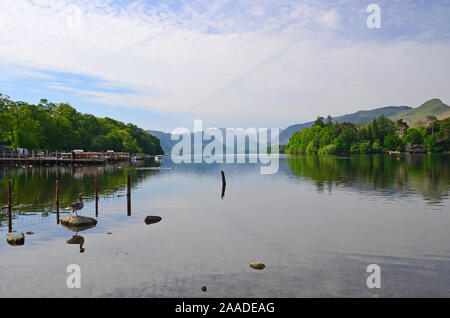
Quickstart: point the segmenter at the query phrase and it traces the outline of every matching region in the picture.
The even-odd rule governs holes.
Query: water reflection
[[[83,246],[85,242],[85,238],[82,236],[78,235],[78,233],[95,227],[97,225],[92,225],[74,226],[70,226],[62,224],[62,226],[71,231],[76,233],[72,236],[72,238],[68,240],[67,239],[67,244],[75,245],[79,245],[80,251],[80,253],[84,253],[85,249]]]
[[[224,199],[226,190],[226,184],[222,184],[222,186],[221,199]]]
[[[222,188],[221,199],[223,199],[225,195],[226,185],[226,181],[225,174],[223,170],[221,170],[222,184]]]
[[[357,155],[349,157],[334,157],[298,156],[288,157],[287,161],[290,169],[295,176],[311,180],[316,184],[318,191],[322,192],[326,189],[330,192],[336,187],[350,187],[358,191],[375,191],[374,193],[386,196],[395,195],[411,195],[419,192],[429,204],[438,204],[448,197],[448,191],[450,183],[450,167],[448,163],[449,155]]]
[[[140,161],[132,165],[125,163],[116,165],[94,166],[60,166],[23,168],[0,167],[0,202],[7,202],[8,192],[8,180],[12,180],[12,219],[29,214],[38,212],[44,218],[57,212],[56,195],[56,181],[59,180],[59,206],[66,207],[80,192],[85,193],[86,200],[95,200],[95,184],[97,179],[98,195],[105,197],[112,197],[117,196],[117,192],[125,191],[127,183],[127,174],[131,176],[131,187],[136,187],[147,178],[160,172],[160,163],[153,161]],[[5,208],[0,215],[0,227],[4,226],[8,220],[8,215]],[[139,170],[135,167],[145,167],[155,168]]]
[[[24,248],[12,248],[4,242],[0,246],[2,258],[0,296],[40,297],[45,296],[74,297],[74,292],[81,297],[180,297],[204,295],[199,287],[206,283],[211,297],[279,297],[314,296],[331,297],[448,296],[450,283],[449,189],[448,156],[361,156],[324,158],[300,156],[281,158],[279,174],[261,176],[258,164],[175,164],[168,158],[161,168],[152,162],[139,166],[86,167],[47,169],[7,170],[5,180],[14,179],[13,205],[14,229],[21,232],[32,230],[37,233],[28,238]],[[83,233],[80,228],[66,228],[55,224],[55,180],[60,180],[60,199],[64,208],[80,192],[86,193],[88,202],[82,213],[94,217],[95,179],[101,196],[98,225]],[[63,285],[56,274],[77,256],[82,258],[82,265],[90,269],[86,272],[85,287],[77,292]],[[367,264],[379,264],[387,278],[381,290],[368,290],[365,281]],[[126,187],[127,174],[131,174],[133,213],[128,217]],[[270,270],[255,274],[248,264],[254,260],[263,261]],[[433,202],[442,201],[440,210],[433,214],[423,201],[423,197]],[[220,179],[221,168],[226,172],[229,184],[227,189]],[[1,204],[6,202],[7,186],[0,188]],[[70,210],[61,210],[61,216],[70,215]],[[328,189],[333,195],[322,195]],[[99,260],[107,265],[99,267]],[[84,178],[73,178],[81,173]],[[34,275],[37,269],[43,275]],[[0,230],[6,232],[5,223]]]
[[[79,249],[80,253],[84,253],[85,249],[83,246],[85,242],[85,240],[83,236],[80,236],[76,233],[71,239],[67,240],[67,244],[70,244],[79,245]]]

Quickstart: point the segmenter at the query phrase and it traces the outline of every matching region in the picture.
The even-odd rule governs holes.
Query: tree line
[[[335,123],[334,124],[330,115],[324,122],[324,118],[319,116],[313,126],[294,133],[286,147],[285,153],[296,154],[317,154],[321,155],[344,154],[360,154],[381,153],[387,151],[404,151],[407,143],[423,145],[428,152],[438,153],[450,151],[450,117],[439,121],[435,116],[428,116],[427,125],[415,128],[407,126],[409,125],[401,119],[395,122],[383,116],[374,119],[368,123],[358,123],[354,124],[349,122]]]
[[[79,149],[95,151],[101,151],[112,150],[120,152],[156,154],[163,154],[158,138],[149,134],[144,130],[132,124],[128,124],[109,118],[99,118],[89,114],[83,114],[67,103],[52,103],[45,99],[41,100],[39,104],[35,105],[20,101],[12,101],[9,96],[0,94],[0,142],[4,142],[10,148],[25,148],[31,150],[70,151],[74,149]]]

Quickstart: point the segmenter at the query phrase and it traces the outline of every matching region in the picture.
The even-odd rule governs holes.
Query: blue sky
[[[320,1],[257,0],[165,1],[108,1],[2,0],[0,8],[0,91],[15,99],[35,103],[44,98],[56,102],[68,102],[82,112],[134,123],[144,128],[168,131],[181,126],[192,128],[194,119],[202,119],[206,126],[233,127],[282,127],[313,119],[318,115],[339,115],[363,109],[392,105],[417,106],[429,99],[437,97],[450,104],[449,78],[450,64],[450,1],[417,0],[361,1],[348,0]],[[373,2],[381,8],[381,29],[369,29],[366,24],[367,16],[366,8]]]

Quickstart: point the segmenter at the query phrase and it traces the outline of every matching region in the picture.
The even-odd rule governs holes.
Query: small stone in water
[[[250,267],[256,270],[261,270],[265,268],[265,264],[258,262],[252,262],[251,264],[250,262]]]
[[[148,216],[145,218],[145,222],[147,225],[159,222],[162,218],[158,216]]]

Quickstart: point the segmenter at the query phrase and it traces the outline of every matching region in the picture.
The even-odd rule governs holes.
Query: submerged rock
[[[66,227],[70,229],[86,229],[94,226],[97,224],[97,220],[93,218],[82,216],[66,216],[61,219],[61,224]]]
[[[147,225],[151,224],[156,223],[162,220],[162,218],[158,216],[148,216],[145,218],[145,222]]]
[[[24,233],[12,232],[11,232],[7,234],[7,243],[14,246],[24,245],[25,237]]]
[[[263,270],[265,268],[265,264],[258,262],[252,262],[251,264],[250,262],[250,267],[256,270]]]

